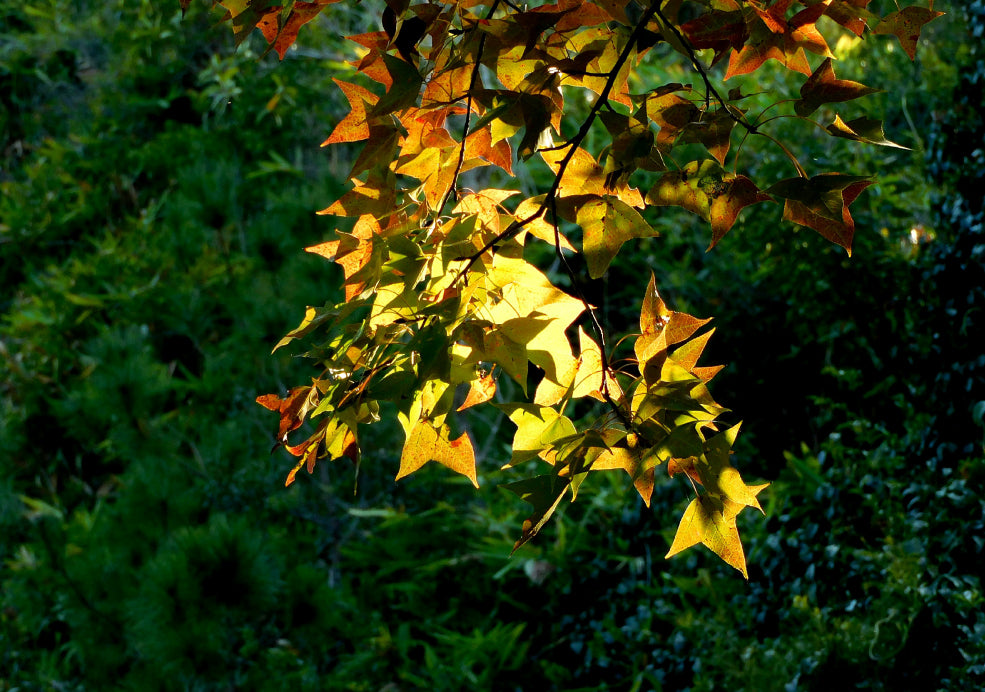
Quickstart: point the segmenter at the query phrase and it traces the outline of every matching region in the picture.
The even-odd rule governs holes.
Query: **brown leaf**
[[[825,15],[832,19],[857,35],[862,36],[868,21],[875,16],[865,9],[872,0],[832,0],[825,11]]]
[[[695,49],[710,49],[716,51],[711,65],[716,64],[730,49],[741,50],[749,35],[747,25],[741,11],[737,11],[731,12],[708,12],[701,16],[684,24],[679,28]]]
[[[311,385],[292,388],[287,396],[282,398],[274,394],[268,394],[257,397],[256,402],[269,410],[277,412],[281,415],[278,432],[278,441],[285,442],[288,434],[302,425],[306,411],[309,405],[309,396],[312,392]]]
[[[793,222],[813,229],[830,241],[844,248],[850,256],[855,227],[854,221],[849,210],[849,206],[865,188],[873,184],[871,180],[862,179],[850,183],[840,190],[840,199],[841,203],[840,218],[834,218],[830,211],[830,194],[827,200],[820,198],[810,203],[790,198],[786,199],[783,218]],[[824,176],[816,176],[813,180]]]
[[[313,2],[295,2],[286,20],[281,24],[281,13],[268,13],[257,24],[267,41],[278,54],[282,61],[287,51],[296,40],[300,29],[303,25],[312,20],[327,6],[340,0],[317,0]]]
[[[881,91],[850,80],[840,80],[835,77],[832,61],[828,57],[814,72],[801,88],[801,99],[794,103],[795,112],[802,117],[809,115],[822,105],[829,103],[850,101],[866,95]]]
[[[876,34],[892,34],[896,36],[904,50],[911,59],[915,59],[918,42],[922,28],[928,23],[945,14],[930,9],[914,6],[909,6],[884,18],[872,31]]]

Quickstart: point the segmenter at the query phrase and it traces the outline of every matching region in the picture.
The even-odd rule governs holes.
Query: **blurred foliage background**
[[[338,298],[336,268],[300,249],[329,238],[332,220],[313,215],[341,193],[348,153],[317,148],[348,106],[330,78],[348,73],[343,35],[371,30],[365,10],[342,3],[306,30],[282,64],[251,42],[234,51],[228,29],[197,2],[182,21],[175,1],[20,0],[0,12],[0,690],[162,689],[509,690],[826,690],[836,685],[875,690],[969,690],[985,685],[985,612],[981,582],[985,560],[985,240],[982,180],[985,176],[985,2],[935,3],[950,14],[930,25],[914,64],[890,40],[839,44],[839,74],[888,89],[864,105],[909,152],[820,139],[805,144],[801,129],[780,120],[775,133],[811,148],[808,157],[881,178],[853,207],[858,225],[853,259],[760,204],[709,254],[703,224],[671,213],[652,220],[664,233],[621,255],[608,279],[591,286],[614,324],[631,325],[650,268],[672,306],[717,319],[708,362],[728,362],[712,391],[745,422],[737,463],[746,477],[769,479],[767,518],[749,517],[742,527],[751,566],[748,584],[706,551],[662,560],[688,492],[682,482],[659,483],[650,512],[620,477],[585,494],[533,544],[509,558],[523,507],[488,481],[479,493],[438,468],[394,485],[400,431],[378,425],[358,479],[350,466],[324,464],[285,491],[286,456],[270,453],[276,422],[253,398],[306,381],[303,363],[268,349],[300,320],[304,306]],[[486,474],[498,467],[512,437],[508,423],[477,418],[472,427]],[[786,166],[777,151],[748,145],[740,164],[753,168]],[[658,84],[674,76],[665,65],[643,75]]]

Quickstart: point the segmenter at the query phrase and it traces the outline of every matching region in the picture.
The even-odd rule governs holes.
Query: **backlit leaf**
[[[881,121],[869,118],[865,116],[846,122],[836,115],[834,122],[825,129],[834,136],[876,145],[909,150],[908,148],[890,141],[886,138]]]
[[[904,50],[911,59],[915,59],[917,46],[922,29],[926,24],[943,15],[944,13],[917,6],[909,6],[887,16],[872,29],[874,34],[892,34],[896,36]]]
[[[396,480],[403,478],[416,471],[429,461],[435,461],[468,478],[478,488],[474,451],[469,437],[465,434],[454,440],[449,440],[449,430],[447,424],[436,428],[428,420],[420,420],[413,428],[404,445]]]
[[[570,491],[571,481],[552,474],[548,474],[504,484],[501,487],[515,494],[524,501],[533,506],[534,510],[533,514],[523,522],[521,536],[514,545],[513,552],[536,536],[556,510],[564,496]]]
[[[341,0],[316,0],[312,2],[306,2],[300,1],[294,2],[286,19],[274,13],[267,14],[257,23],[267,41],[283,60],[287,51],[297,38],[300,27],[317,17],[325,7]]]
[[[759,190],[751,180],[745,177],[727,174],[715,160],[688,163],[682,170],[665,172],[647,194],[646,201],[655,206],[679,206],[711,223],[712,237],[709,249],[715,246],[735,223],[741,210],[749,205],[772,200],[769,195]]]
[[[737,529],[734,513],[730,518],[726,509],[728,502],[723,503],[708,494],[693,499],[682,518],[673,542],[666,556],[668,558],[699,543],[703,544],[724,560],[728,564],[739,571],[748,579],[744,553]]]
[[[828,57],[812,74],[800,90],[801,99],[794,103],[796,113],[801,116],[808,116],[823,104],[853,100],[862,96],[880,91],[857,82],[837,79],[832,64],[832,60]]]
[[[574,424],[567,418],[551,407],[525,404],[500,404],[496,406],[508,413],[510,419],[517,427],[513,443],[513,455],[506,467],[513,466],[537,458],[553,463],[556,453],[552,446],[558,441],[576,435]]]
[[[496,392],[496,382],[491,372],[483,376],[471,381],[469,392],[464,401],[457,410],[462,411],[485,402],[492,400]]]
[[[599,198],[590,198],[577,207],[577,221],[584,231],[583,251],[591,278],[597,278],[603,275],[625,241],[656,235],[652,228],[637,211],[617,198],[607,196]]]

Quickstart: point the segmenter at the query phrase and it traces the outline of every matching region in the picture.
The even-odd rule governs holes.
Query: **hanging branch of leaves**
[[[747,484],[730,460],[739,426],[721,429],[722,407],[712,398],[707,385],[722,367],[697,365],[713,330],[701,331],[708,321],[667,308],[652,276],[641,292],[639,332],[619,337],[614,351],[594,307],[583,300],[585,282],[602,277],[626,243],[657,235],[645,217],[668,205],[680,207],[710,223],[710,249],[718,244],[749,205],[783,202],[783,219],[812,229],[850,253],[855,229],[849,206],[873,180],[868,175],[806,170],[789,147],[743,110],[741,90],[716,84],[716,65],[728,58],[722,81],[756,71],[769,59],[805,76],[798,98],[776,106],[835,137],[891,147],[879,122],[866,117],[822,123],[811,119],[820,107],[851,101],[876,90],[835,76],[833,55],[817,24],[856,35],[894,34],[912,59],[922,26],[940,15],[930,7],[907,6],[883,17],[868,10],[869,0],[561,0],[555,4],[516,4],[508,0],[388,1],[377,31],[349,37],[359,48],[352,75],[335,80],[352,107],[323,144],[364,143],[348,177],[352,187],[320,214],[355,219],[353,228],[307,250],[342,266],[345,301],[307,309],[303,320],[275,348],[303,338],[318,375],[284,395],[267,394],[256,401],[279,415],[278,443],[297,459],[285,482],[324,459],[360,461],[365,427],[395,415],[406,437],[397,468],[381,469],[401,480],[433,461],[480,484],[467,416],[490,406],[516,426],[510,459],[498,460],[508,489],[533,507],[514,547],[533,539],[565,499],[572,500],[594,473],[624,472],[648,506],[660,469],[685,479],[694,497],[684,513],[667,557],[701,542],[746,576],[736,517],[746,507],[758,508],[762,484]],[[220,0],[238,42],[256,29],[283,59],[302,26],[336,1]],[[759,134],[781,147],[798,174],[790,179],[757,180],[727,169],[733,137]],[[658,55],[677,56],[693,69],[699,85],[643,83],[638,66]],[[549,274],[526,259],[529,244],[551,244],[572,288],[563,291]],[[540,158],[554,175],[544,191],[520,189],[513,167]],[[584,146],[599,121],[609,142],[597,155]],[[706,153],[685,160],[680,145],[697,143]],[[465,176],[481,188],[465,190]]]

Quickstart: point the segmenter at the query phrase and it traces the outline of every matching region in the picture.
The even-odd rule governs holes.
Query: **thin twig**
[[[756,134],[756,127],[750,124],[743,119],[735,115],[712,84],[703,65],[699,61],[692,47],[684,35],[665,17],[658,7],[655,12],[661,21],[674,35],[687,52],[692,66],[701,75],[706,87],[706,100],[708,94],[713,95],[732,120],[745,128],[751,133]]]
[[[443,197],[436,211],[439,216],[452,193],[455,193],[457,200],[457,183],[464,164],[471,119],[473,92],[477,83],[482,60],[482,55],[488,34],[482,33],[479,39],[475,64],[472,70],[466,100],[466,108],[462,139],[460,144],[457,162],[450,186]],[[487,12],[485,19],[489,19],[497,9],[501,0],[495,0]]]
[[[512,223],[504,230],[498,234],[475,253],[468,257],[466,266],[459,271],[456,281],[466,274],[481,256],[501,243],[519,234],[525,226],[542,216],[550,204],[550,200],[557,195],[563,178],[568,166],[581,144],[587,136],[599,112],[603,108],[623,66],[632,52],[647,24],[657,11],[661,0],[655,0],[640,18],[607,78],[603,89],[593,104],[587,116],[575,136],[570,140],[569,149],[558,165],[558,170],[551,186],[539,208],[527,218]]]

